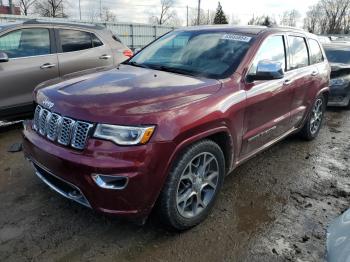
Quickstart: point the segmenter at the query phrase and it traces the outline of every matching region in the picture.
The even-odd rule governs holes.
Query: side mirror
[[[0,52],[0,63],[8,62],[9,60],[9,58],[7,54],[3,52]]]
[[[256,80],[271,80],[280,79],[284,77],[284,73],[281,62],[278,62],[266,60],[263,60],[258,62],[256,73],[255,75],[249,75],[249,79],[253,81]]]

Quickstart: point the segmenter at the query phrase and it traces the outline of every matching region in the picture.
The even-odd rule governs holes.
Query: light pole
[[[82,19],[81,10],[81,0],[79,0],[79,9],[80,21]]]
[[[100,19],[102,22],[102,0],[100,0]]]

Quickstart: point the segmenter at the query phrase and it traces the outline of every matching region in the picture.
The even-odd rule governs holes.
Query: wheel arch
[[[222,151],[224,155],[225,159],[225,163],[226,173],[227,173],[233,168],[235,148],[236,143],[229,130],[227,127],[223,126],[224,127],[220,127],[202,132],[186,139],[179,143],[174,151],[169,163],[169,172],[171,167],[179,157],[183,151],[193,144],[202,140],[207,139],[211,140],[218,144]]]

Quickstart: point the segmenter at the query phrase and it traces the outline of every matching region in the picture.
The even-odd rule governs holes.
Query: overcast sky
[[[242,24],[246,24],[249,19],[254,15],[269,15],[275,17],[278,21],[280,16],[285,10],[296,9],[304,16],[309,6],[316,4],[317,0],[262,0],[221,0],[224,11],[230,18],[234,15],[240,19]],[[116,13],[118,22],[126,22],[147,23],[149,17],[153,14],[159,14],[160,0],[102,0],[102,6],[108,7]],[[178,14],[185,25],[186,17],[186,6],[188,5],[193,11],[197,8],[198,0],[177,0],[175,6]],[[81,0],[82,10],[83,16],[88,17],[93,12],[99,13],[99,0]],[[219,1],[213,0],[201,0],[203,9],[208,10],[215,10]],[[78,0],[67,0],[70,6],[67,11],[72,15],[78,17]],[[9,0],[3,0],[5,3]]]
[[[246,24],[253,15],[269,15],[273,16],[278,20],[280,15],[286,10],[297,9],[304,16],[309,6],[315,4],[318,0],[295,0],[291,1],[275,0],[220,0],[225,13],[231,18],[233,14],[240,19],[242,24]],[[147,23],[149,17],[152,13],[156,13],[160,6],[160,0],[102,0],[102,5],[109,7],[116,12],[118,21],[124,22],[126,21],[130,22]],[[175,5],[178,14],[185,24],[186,18],[186,6],[188,5],[193,11],[197,8],[198,0],[177,0]],[[99,0],[81,0],[84,14],[94,6],[99,9]],[[206,10],[215,10],[219,2],[215,0],[201,0],[201,7]],[[76,0],[72,0],[69,2],[79,2]]]

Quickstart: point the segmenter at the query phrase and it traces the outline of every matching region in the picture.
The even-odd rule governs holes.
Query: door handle
[[[42,69],[48,69],[53,68],[57,65],[49,63],[46,63],[41,66],[39,67]]]
[[[292,81],[290,79],[286,79],[283,83],[283,85],[287,85],[291,84]]]
[[[101,56],[100,55],[99,59],[107,60],[111,58],[113,56],[105,54]]]
[[[313,76],[317,76],[318,75],[318,71],[314,71],[310,74]]]

